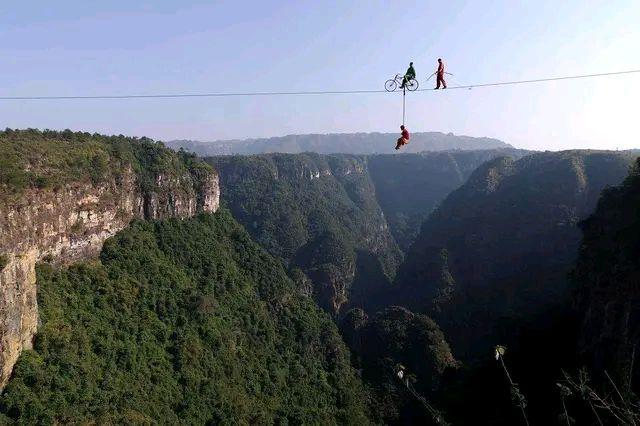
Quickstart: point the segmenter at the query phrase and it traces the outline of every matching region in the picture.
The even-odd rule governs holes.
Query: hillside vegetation
[[[299,282],[303,291],[312,293],[320,305],[333,314],[338,314],[353,296],[366,298],[366,293],[374,286],[387,285],[401,259],[401,254],[388,228],[376,199],[374,189],[363,158],[351,156],[337,156],[272,154],[259,156],[211,157],[205,159],[220,172],[222,203],[227,205],[236,219],[245,226],[254,239],[273,255],[282,259]],[[358,288],[359,283],[368,288]]]
[[[86,183],[97,185],[110,178],[118,178],[129,168],[136,173],[140,185],[146,189],[150,189],[156,184],[155,177],[159,174],[170,176],[180,176],[186,173],[197,176],[200,168],[211,170],[206,164],[196,159],[194,155],[182,152],[178,154],[148,138],[135,138],[120,136],[106,136],[82,132],[38,130],[34,129],[22,130],[7,129],[0,132],[0,198],[17,197],[29,188],[44,189],[51,188],[56,189],[72,183]]]
[[[395,306],[387,308],[369,316],[362,310],[357,308],[348,312],[342,322],[341,329],[344,338],[354,355],[356,364],[362,371],[362,377],[370,386],[377,397],[376,411],[386,424],[431,424],[432,418],[416,398],[406,388],[397,375],[399,366],[403,366],[407,374],[416,380],[411,386],[420,394],[432,398],[440,388],[440,382],[445,373],[455,370],[458,366],[442,333],[436,323],[424,315],[415,314],[404,308]]]
[[[210,157],[205,159],[220,172],[222,200],[256,240],[272,254],[283,259],[305,290],[314,294],[319,304],[332,313],[343,312],[347,306],[366,306],[374,299],[373,295],[388,286],[401,259],[399,247],[408,248],[417,233],[421,222],[447,194],[463,183],[475,168],[487,160],[504,154],[523,155],[523,150],[485,150],[481,151],[369,156],[298,154],[269,154],[254,156]]]
[[[638,285],[640,274],[640,163],[636,163],[634,169],[621,186],[605,190],[594,213],[579,225],[584,234],[576,267],[572,275],[577,305],[581,318],[580,346],[582,358],[601,382],[605,382],[604,370],[610,374],[619,388],[628,395],[633,389],[640,390],[640,371],[635,357],[640,343],[640,289]]]
[[[21,424],[65,424],[69,423],[126,424],[360,424],[367,423],[364,390],[350,365],[349,356],[332,321],[307,298],[300,296],[279,263],[259,247],[226,211],[182,221],[138,222],[105,243],[99,262],[82,263],[58,270],[45,265],[38,267],[38,295],[42,322],[32,350],[22,353],[11,380],[0,398],[0,412]]]
[[[509,158],[498,158],[481,166],[461,188],[453,192],[425,222],[398,276],[395,292],[396,302],[433,316],[444,331],[457,357],[466,360],[488,353],[501,333],[511,334],[502,326],[542,311],[546,307],[567,298],[568,284],[567,276],[576,258],[581,234],[576,224],[593,210],[601,192],[606,186],[621,183],[634,159],[632,154],[608,152],[566,151],[567,152],[533,154],[516,161]]]
[[[55,190],[81,184],[98,188],[106,180],[117,181],[127,168],[136,173],[135,185],[154,187],[167,175],[179,184],[167,190],[169,204],[182,183],[214,168],[219,172],[223,210],[185,220],[137,221],[106,242],[99,259],[64,267],[42,264],[36,269],[40,324],[33,348],[23,352],[0,399],[0,423],[34,424],[431,424],[435,411],[454,424],[520,424],[524,412],[533,424],[571,423],[566,410],[579,424],[593,422],[586,382],[567,391],[563,370],[578,378],[577,369],[585,364],[593,374],[594,389],[609,389],[612,381],[620,385],[597,407],[606,423],[616,417],[605,405],[619,400],[633,420],[639,376],[634,365],[639,333],[638,264],[639,164],[619,188],[638,154],[631,152],[579,151],[528,153],[510,148],[395,155],[305,154],[272,154],[208,157],[205,165],[192,154],[176,153],[150,140],[66,132],[8,131],[0,133],[0,191],[6,199],[45,189]],[[501,364],[493,357],[496,344],[508,347]],[[7,267],[9,257],[0,254],[0,270]]]
[[[367,157],[368,169],[375,187],[376,198],[384,214],[390,229],[400,248],[406,252],[415,239],[422,223],[446,196],[465,182],[476,168],[488,160],[501,156],[507,156],[517,159],[527,154],[527,151],[512,149],[484,149],[472,151],[427,152],[419,154],[395,155],[372,155]]]

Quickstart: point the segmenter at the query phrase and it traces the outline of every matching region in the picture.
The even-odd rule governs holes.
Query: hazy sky
[[[512,1],[287,1],[114,0],[98,2],[83,0],[0,1],[0,96],[33,95],[84,95],[183,92],[382,89],[384,81],[414,61],[422,87],[428,87],[424,80],[435,68],[440,55],[455,76],[449,84],[466,84],[634,69],[640,69],[640,1]],[[373,131],[396,132],[401,120],[401,96],[385,94],[296,97],[41,101],[0,101],[0,127],[70,129],[153,137],[162,140],[181,138],[205,140],[270,136],[286,134]],[[627,76],[484,89],[418,92],[408,95],[408,127],[414,131],[439,131],[500,138],[519,147],[540,149],[640,147],[640,73]]]

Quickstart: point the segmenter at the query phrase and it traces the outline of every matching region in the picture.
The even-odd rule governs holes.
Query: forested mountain
[[[283,259],[305,292],[313,293],[319,304],[333,314],[338,314],[349,299],[366,296],[365,289],[358,286],[380,286],[388,283],[401,259],[401,253],[390,232],[375,197],[375,191],[367,170],[366,159],[352,156],[335,156],[273,154],[269,155],[242,157],[213,157],[205,159],[220,172],[223,189],[221,195],[222,201],[258,242],[272,254]]]
[[[392,133],[317,134],[299,135],[291,135],[261,139],[231,140],[208,142],[204,142],[185,140],[177,140],[166,142],[167,146],[174,149],[184,149],[202,156],[210,156],[240,154],[285,153],[295,153],[312,152],[324,154],[342,153],[349,154],[395,154],[395,142],[399,135],[399,129],[398,134]],[[513,148],[508,144],[496,139],[481,137],[481,138],[435,132],[412,132],[410,143],[403,148],[404,152],[414,153],[426,151],[473,150]]]
[[[462,187],[450,194],[438,209],[426,220],[397,277],[392,296],[384,298],[432,316],[444,331],[455,356],[467,361],[486,356],[495,344],[504,341],[514,330],[504,330],[518,321],[541,312],[549,306],[566,299],[568,287],[567,276],[576,258],[581,234],[576,224],[592,211],[601,191],[608,185],[618,184],[627,174],[634,155],[626,153],[579,151],[533,154],[516,161],[510,158],[497,158],[481,166]]]
[[[33,349],[22,353],[12,378],[0,398],[0,412],[22,424],[96,423],[101,424],[215,424],[282,423],[363,424],[367,422],[364,391],[349,362],[349,354],[329,317],[318,309],[309,298],[301,297],[281,266],[252,240],[227,212],[181,221],[139,222],[107,241],[98,262],[79,263],[69,268],[55,269],[45,265],[38,268],[38,280],[41,323]]]
[[[284,259],[292,274],[308,292],[312,292],[319,304],[334,315],[348,306],[367,306],[375,293],[389,285],[402,256],[396,242],[407,248],[412,241],[422,219],[451,191],[463,183],[473,169],[488,159],[509,153],[519,156],[524,152],[515,150],[486,150],[482,151],[414,154],[399,156],[368,156],[301,154],[270,154],[255,156],[210,157],[205,160],[220,172],[222,200],[256,240],[272,254]]]
[[[368,156],[368,169],[375,186],[377,200],[384,213],[390,229],[401,249],[405,252],[414,240],[420,229],[421,224],[445,197],[452,191],[464,183],[475,169],[486,161],[501,156],[508,156],[517,159],[527,154],[526,150],[507,149],[492,149],[468,151],[429,152],[407,155],[376,155]]]
[[[627,395],[640,387],[640,373],[636,358],[640,349],[640,164],[636,164],[635,168],[622,185],[605,191],[594,213],[580,225],[584,234],[576,267],[572,275],[577,305],[582,320],[580,344],[581,354],[595,376],[605,382],[604,371],[610,373],[618,387]]]
[[[289,279],[280,261],[267,254],[226,211],[215,213],[219,200],[218,173],[192,154],[176,153],[151,140],[70,132],[6,130],[0,133],[0,382],[0,423],[39,424],[97,423],[102,424],[182,424],[291,423],[362,424],[368,421],[368,396],[349,360],[349,353],[331,319]]]

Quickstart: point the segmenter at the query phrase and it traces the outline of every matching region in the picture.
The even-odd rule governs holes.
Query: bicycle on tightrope
[[[385,82],[385,91],[392,92],[398,89],[398,87],[401,87],[405,76],[400,74],[396,74],[394,78],[390,79]],[[404,86],[407,90],[412,91],[416,91],[419,85],[417,80],[413,77],[406,77],[406,82]]]

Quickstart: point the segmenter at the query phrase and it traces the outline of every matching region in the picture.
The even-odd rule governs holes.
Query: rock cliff
[[[199,212],[215,212],[219,205],[219,190],[218,175],[211,168],[191,167],[142,170],[140,162],[128,163],[116,173],[108,173],[97,183],[80,179],[57,186],[40,188],[31,186],[24,188],[17,194],[8,195],[15,188],[5,183],[0,188],[0,387],[4,386],[21,351],[29,347],[38,326],[37,288],[34,264],[40,261],[62,264],[92,257],[98,254],[105,240],[124,228],[134,219],[160,219],[174,217],[183,218],[193,216]],[[15,140],[0,139],[3,151],[16,144]],[[161,147],[163,155],[180,162],[179,156]],[[143,182],[143,176],[151,182]]]
[[[606,384],[605,371],[625,394],[640,386],[640,371],[636,366],[637,349],[640,345],[640,264],[639,260],[640,246],[640,223],[638,219],[640,211],[640,163],[636,163],[632,172],[620,186],[611,188],[604,192],[594,213],[579,225],[584,233],[579,257],[572,275],[574,286],[576,304],[580,313],[582,324],[579,343],[581,354],[592,375],[598,380]]]
[[[517,334],[506,327],[540,312],[567,298],[568,286],[567,275],[575,260],[581,237],[577,223],[592,211],[602,190],[608,185],[618,184],[624,178],[634,157],[630,152],[567,151],[555,153],[537,153],[520,159],[500,158],[491,161],[478,168],[461,188],[451,193],[423,224],[421,231],[398,274],[394,295],[386,299],[431,316],[444,331],[456,357],[464,361],[475,360],[490,352],[495,341],[509,343]]]
[[[362,304],[375,287],[387,285],[401,259],[401,255],[375,197],[375,189],[368,171],[366,158],[346,155],[325,156],[310,154],[274,154],[254,156],[212,157],[204,159],[219,171],[223,188],[222,199],[236,218],[263,247],[283,261],[300,286],[303,293],[312,294],[318,304],[334,316],[339,316],[350,303]]]

